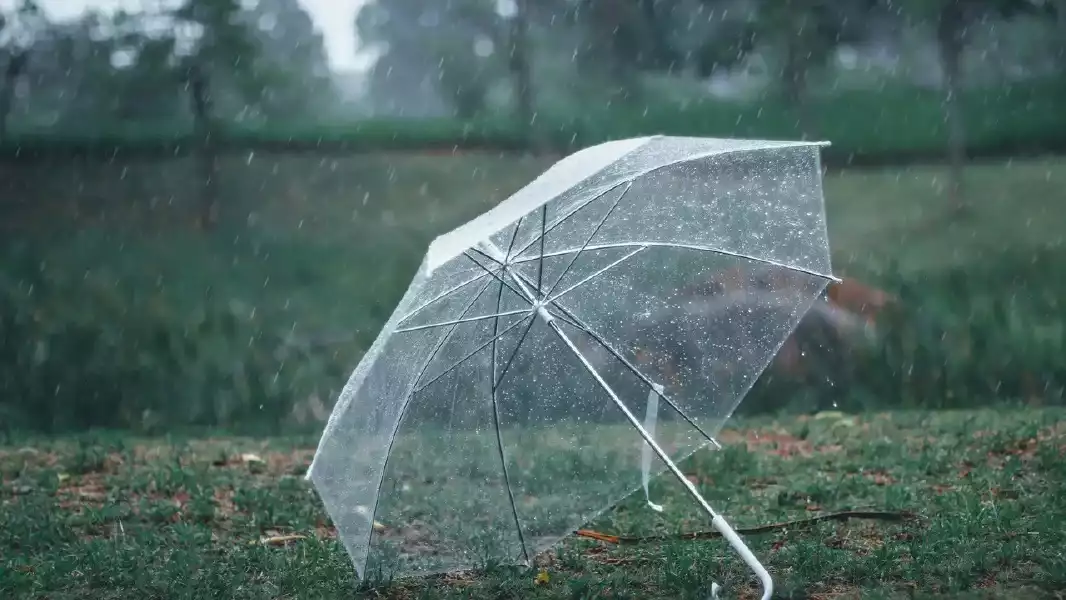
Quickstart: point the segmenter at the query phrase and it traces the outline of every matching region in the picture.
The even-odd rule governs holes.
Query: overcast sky
[[[360,68],[365,65],[365,61],[356,56],[356,47],[354,31],[354,20],[358,9],[367,0],[299,0],[315,22],[317,28],[323,33],[330,62],[335,70],[347,70]],[[39,4],[52,18],[61,19],[76,17],[88,7],[98,8],[109,12],[122,7],[132,12],[145,5],[151,5],[154,0],[37,0]],[[0,0],[0,7],[9,8],[18,4],[20,0]]]

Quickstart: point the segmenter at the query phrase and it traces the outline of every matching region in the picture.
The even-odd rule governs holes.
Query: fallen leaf
[[[70,477],[69,474],[63,473],[58,473],[57,476],[58,481],[61,482],[67,481]]]
[[[262,458],[257,455],[253,453],[245,453],[240,456],[243,463],[255,463],[264,464],[265,462]]]
[[[296,541],[306,539],[306,536],[298,534],[290,534],[288,535],[277,535],[261,538],[259,542],[263,545],[283,545],[293,541]]]
[[[895,479],[890,475],[883,471],[874,471],[867,473],[867,475],[875,485],[882,486],[895,483]]]
[[[385,532],[389,528],[383,524],[377,521],[373,521],[372,527],[374,532],[381,533]]]

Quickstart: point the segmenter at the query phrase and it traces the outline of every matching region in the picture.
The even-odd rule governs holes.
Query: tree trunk
[[[17,51],[12,53],[4,72],[3,82],[0,88],[0,143],[4,143],[7,139],[9,118],[12,109],[16,84],[23,71],[27,61],[27,53]]]
[[[787,24],[784,28],[788,33],[785,39],[785,55],[782,73],[785,101],[795,112],[799,131],[803,139],[812,139],[816,134],[809,111],[808,92],[808,73],[811,62],[811,50],[816,34],[813,30],[814,21],[809,11],[811,7],[799,2],[787,2],[780,17],[784,18]]]
[[[217,182],[218,166],[208,81],[203,69],[197,64],[189,68],[189,87],[193,111],[195,135],[198,146],[196,154],[196,171],[199,178],[201,187],[199,223],[204,230],[211,230],[216,226],[219,212]]]
[[[612,104],[622,102],[636,102],[641,95],[640,82],[632,55],[632,41],[625,40],[622,32],[630,30],[632,17],[630,0],[585,0],[583,7],[590,26],[590,41],[579,53],[579,74],[584,84],[596,86],[598,94],[602,89],[599,82],[606,80],[608,86],[607,101]]]
[[[812,121],[807,100],[807,76],[808,62],[804,47],[802,35],[794,34],[789,37],[786,43],[785,62],[782,73],[786,103],[796,112],[799,130],[804,140],[813,138],[816,134]]]
[[[1057,19],[1059,45],[1058,52],[1058,63],[1061,69],[1066,70],[1066,0],[1059,0],[1055,7]]]
[[[532,74],[528,46],[529,24],[529,15],[528,0],[516,0],[511,26],[511,43],[510,68],[512,72],[516,105],[516,117],[527,136],[527,140],[534,152],[539,149],[538,137],[535,133],[536,129],[535,123],[536,113],[533,93]]]
[[[13,93],[13,82],[6,77],[0,89],[0,145],[7,141],[7,128],[8,120],[12,105]]]
[[[949,197],[954,208],[959,211],[965,209],[964,188],[964,170],[966,162],[966,131],[960,96],[962,72],[961,67],[963,47],[964,25],[962,7],[957,0],[949,0],[940,13],[937,28],[937,40],[943,74],[944,108],[948,134],[948,158],[949,164],[948,189]]]

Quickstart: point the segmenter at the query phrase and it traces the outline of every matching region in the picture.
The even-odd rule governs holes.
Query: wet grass
[[[875,279],[891,262],[906,275],[915,277],[948,269],[996,261],[1003,253],[1064,247],[1066,236],[1054,224],[1060,221],[1066,208],[1066,163],[1060,157],[1024,160],[1004,160],[973,164],[965,170],[965,211],[959,212],[947,193],[947,171],[943,166],[923,165],[900,168],[859,169],[831,172],[824,179],[826,206],[834,270],[845,275]]]
[[[745,569],[720,540],[684,541],[624,546],[574,538],[537,557],[531,569],[490,565],[479,571],[425,579],[359,583],[317,497],[302,477],[314,450],[314,438],[175,437],[150,440],[105,433],[68,438],[13,440],[0,449],[0,597],[5,598],[574,598],[706,598],[713,580],[725,586],[730,597],[752,597],[754,590]],[[777,598],[981,597],[998,598],[1061,598],[1066,591],[1066,460],[1066,431],[1061,410],[1003,410],[942,413],[916,412],[737,422],[724,436],[725,451],[702,451],[682,465],[701,490],[739,528],[858,508],[915,512],[919,518],[910,522],[848,521],[779,529],[746,538],[778,581]],[[704,530],[707,526],[675,483],[660,477],[651,492],[667,508],[665,521],[633,497],[588,526],[612,534]]]

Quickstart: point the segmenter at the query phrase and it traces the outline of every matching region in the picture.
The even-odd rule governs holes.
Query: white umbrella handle
[[[769,573],[740,537],[721,515],[715,515],[712,520],[712,525],[739,555],[760,581],[763,591],[762,600],[769,600],[773,590],[773,582]],[[717,589],[717,584],[712,584],[712,599],[718,600]]]

